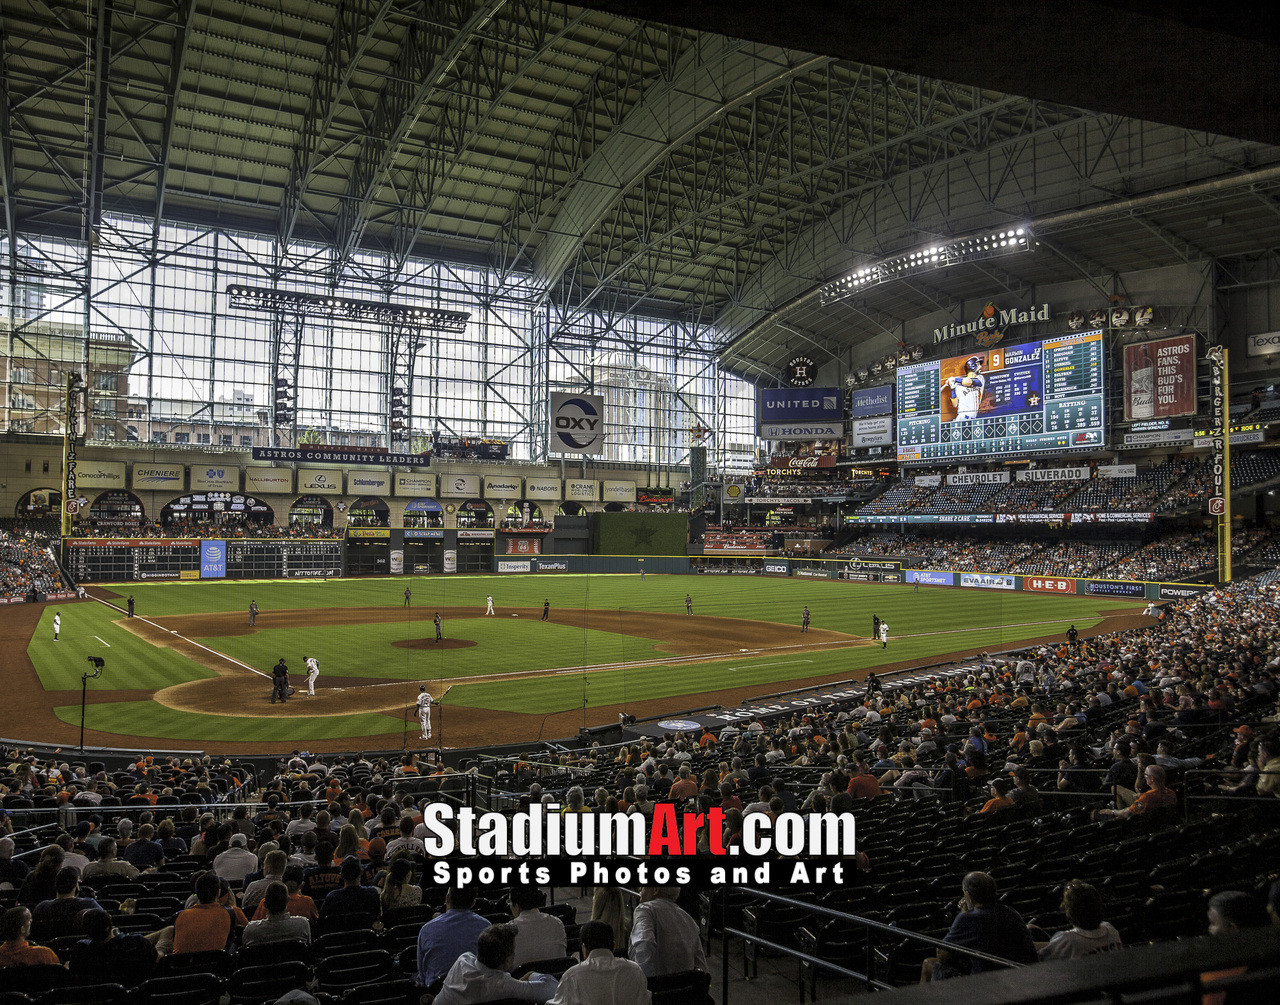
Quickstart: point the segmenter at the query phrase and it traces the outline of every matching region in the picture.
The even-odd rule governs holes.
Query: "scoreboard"
[[[1012,455],[1023,453],[1101,448],[1105,441],[1103,332],[1090,330],[1040,341],[979,350],[970,355],[908,365],[896,369],[898,457],[900,462],[938,461]]]
[[[72,577],[78,582],[114,582],[135,580],[196,579],[201,577],[201,539],[182,539],[77,538],[65,540],[64,558]],[[344,563],[343,543],[339,540],[321,539],[233,539],[226,539],[226,578],[287,578],[337,576],[342,574]]]

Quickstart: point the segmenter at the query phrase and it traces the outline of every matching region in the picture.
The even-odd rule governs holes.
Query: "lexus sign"
[[[549,448],[552,453],[570,453],[584,455],[603,455],[605,445],[604,398],[598,395],[549,392]]]

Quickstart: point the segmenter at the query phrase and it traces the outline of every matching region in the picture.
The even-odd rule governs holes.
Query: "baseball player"
[[[252,628],[255,624],[258,613],[258,606],[255,599],[250,604],[248,609],[249,617],[249,623]]]
[[[135,614],[135,599],[131,593],[127,600],[127,615],[129,618],[133,618]]]
[[[810,612],[807,606],[805,606],[802,612],[801,629],[802,633],[807,633],[809,628],[810,620]]]
[[[441,617],[437,611],[434,616],[435,638],[435,642],[438,643],[442,640],[442,626]]]
[[[546,622],[549,617],[549,598],[544,599],[543,611],[540,620]]]
[[[944,389],[949,390],[951,399],[957,403],[957,420],[967,424],[977,418],[983,396],[985,392],[985,377],[982,373],[984,362],[981,356],[973,355],[965,362],[963,375],[949,377],[943,383]]]
[[[319,665],[318,661],[315,657],[303,656],[304,663],[308,669],[307,684],[309,696],[315,697],[315,683],[319,675]]]
[[[432,700],[431,696],[427,691],[426,686],[422,684],[417,701],[418,713],[422,731],[422,739],[430,739],[432,735],[431,724],[431,710]]]
[[[60,612],[56,612],[53,621],[53,637],[54,641],[59,641],[59,637],[61,621]]]
[[[690,595],[686,593],[685,601],[686,611],[687,615],[692,615],[693,611],[693,603]]]
[[[404,591],[404,599],[403,606],[406,608],[410,607],[411,589],[407,586]]]
[[[888,631],[887,622],[881,620],[879,627],[879,635],[882,647],[882,649],[887,648]]]
[[[487,595],[487,603],[486,616],[491,615],[495,615],[495,613],[492,595]]]

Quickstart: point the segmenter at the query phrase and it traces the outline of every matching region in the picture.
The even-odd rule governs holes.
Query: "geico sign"
[[[1076,590],[1075,580],[1070,578],[1024,577],[1023,583],[1025,590],[1035,592],[1064,593],[1074,594]]]

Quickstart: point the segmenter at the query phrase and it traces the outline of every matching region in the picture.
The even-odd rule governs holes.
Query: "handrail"
[[[735,890],[766,901],[772,902],[836,920],[852,922],[869,930],[919,942],[928,946],[1009,968],[1019,968],[1022,964],[974,949],[964,947],[869,918],[750,887],[723,887],[720,902],[721,920],[722,1002],[729,1002],[729,936],[734,935],[752,943],[865,982],[869,989],[889,990],[892,986],[876,980],[870,973],[872,946],[868,939],[868,972],[864,974],[849,970],[794,948],[769,941],[728,926],[725,919],[729,892]]]

